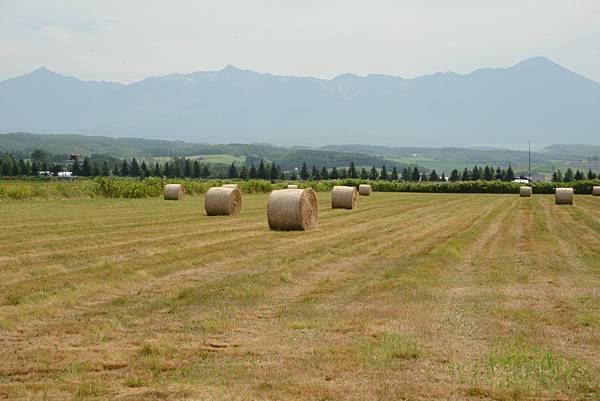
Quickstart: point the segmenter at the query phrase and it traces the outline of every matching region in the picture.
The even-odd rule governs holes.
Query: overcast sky
[[[442,71],[468,72],[481,67],[506,67],[532,56],[545,56],[572,70],[600,82],[600,0],[364,0],[223,0],[213,1],[191,0],[152,1],[144,0],[0,0],[0,80],[24,74],[44,65],[54,71],[88,80],[131,82],[152,75],[220,69],[229,64],[261,72],[329,78],[347,72],[359,74],[380,73],[410,77]]]

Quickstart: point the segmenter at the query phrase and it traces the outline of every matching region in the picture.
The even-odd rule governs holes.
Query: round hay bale
[[[205,209],[208,216],[225,215],[238,215],[242,207],[242,199],[241,192],[238,188],[226,187],[211,187],[207,192],[205,198]]]
[[[167,200],[179,200],[183,198],[184,194],[184,189],[182,185],[180,184],[167,184],[164,188],[164,199]]]
[[[285,189],[272,191],[269,197],[267,209],[267,218],[270,229],[287,231],[294,230],[306,230],[316,228],[318,224],[318,206],[314,190],[310,189]]]
[[[524,187],[520,187],[520,197],[531,197],[532,195],[532,187],[522,186]]]
[[[359,186],[359,190],[358,188],[359,195],[364,196],[370,196],[370,195],[372,191],[372,186],[368,184],[362,184],[360,185]]]
[[[222,187],[231,188],[240,188],[239,184],[223,184]]]
[[[288,184],[287,189],[298,189],[298,185],[292,184]]]
[[[595,196],[600,196],[600,186],[594,186],[592,190],[592,195]]]
[[[572,188],[556,188],[555,195],[555,203],[558,205],[562,204],[566,204],[573,205],[574,197],[574,189]]]
[[[356,188],[352,186],[334,186],[332,190],[332,208],[336,208],[353,209],[356,207],[357,198],[358,194]]]

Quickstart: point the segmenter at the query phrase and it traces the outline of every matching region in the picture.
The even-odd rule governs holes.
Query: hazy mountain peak
[[[229,65],[221,70],[170,75],[148,79],[127,85],[83,81],[54,73],[42,67],[30,74],[0,82],[0,131],[75,132],[89,135],[136,136],[151,138],[187,139],[196,142],[267,142],[285,145],[321,145],[327,142],[338,144],[369,141],[381,145],[468,146],[475,144],[516,145],[533,136],[537,143],[559,143],[565,140],[598,144],[597,128],[600,124],[600,85],[558,65],[544,57],[534,57],[508,68],[483,69],[461,76],[451,73],[436,74],[410,79],[380,75],[359,76],[347,73],[328,80],[258,73]]]

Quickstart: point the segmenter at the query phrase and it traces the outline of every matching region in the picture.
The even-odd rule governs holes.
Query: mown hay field
[[[270,232],[266,217],[267,194],[244,195],[242,214],[235,216],[205,217],[202,196],[190,196],[175,202],[158,198],[1,201],[0,274],[0,399],[21,400],[241,400],[600,399],[600,200],[577,195],[574,206],[555,206],[552,194],[521,198],[517,195],[376,193],[359,199],[357,210],[330,209],[330,193],[318,192],[320,227],[308,232]]]

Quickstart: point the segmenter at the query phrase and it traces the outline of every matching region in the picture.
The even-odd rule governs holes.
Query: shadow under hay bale
[[[182,185],[180,184],[167,184],[164,188],[164,199],[167,200],[179,200],[183,198],[184,196],[184,190]]]
[[[555,195],[555,203],[558,205],[566,204],[571,205],[573,205],[574,199],[574,189],[572,188],[556,188]]]
[[[205,209],[208,216],[229,215],[235,215],[239,214],[242,207],[242,198],[241,191],[236,187],[212,187],[207,192],[205,198]]]
[[[332,196],[331,200],[332,204],[332,208],[354,209],[356,207],[357,199],[358,194],[356,188],[352,186],[334,186],[332,190]]]
[[[287,231],[296,230],[309,230],[317,227],[318,223],[318,206],[314,190],[310,189],[285,189],[272,191],[269,197],[267,209],[267,218],[270,229],[275,230]]]
[[[368,184],[360,184],[358,189],[359,195],[364,196],[370,196],[372,191],[372,186]]]
[[[524,187],[520,187],[520,197],[531,197],[532,195],[532,187],[528,187],[522,186]]]

